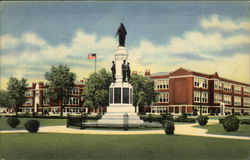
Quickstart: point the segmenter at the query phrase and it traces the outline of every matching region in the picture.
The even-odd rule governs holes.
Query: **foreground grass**
[[[39,121],[40,122],[40,126],[49,126],[62,125],[66,125],[66,119],[50,119],[34,118],[17,118],[20,120],[20,124],[15,128],[11,128],[7,123],[7,117],[0,117],[0,130],[5,130],[20,129],[24,129],[24,125],[27,121],[31,119],[35,119]]]
[[[240,136],[250,136],[250,125],[244,124],[240,124],[240,126],[238,130],[239,131],[233,132],[229,132],[225,131],[222,124],[215,124],[211,125],[207,125],[203,126],[197,125],[196,127],[202,128],[204,129],[208,129],[208,132],[206,133],[215,134],[229,135]]]
[[[239,140],[223,139],[174,135],[171,136],[161,135],[87,135],[57,134],[37,133],[35,134],[21,133],[19,134],[1,134],[0,159],[14,160],[19,159],[23,159],[30,160],[34,159],[38,160],[51,159],[55,160],[64,159],[76,159],[99,160],[107,159],[108,160],[150,160],[155,159],[184,160],[212,159],[227,160],[248,159],[250,155],[248,150],[250,146],[249,140]]]

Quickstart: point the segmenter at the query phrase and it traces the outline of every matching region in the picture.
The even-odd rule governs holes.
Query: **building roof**
[[[169,75],[169,72],[159,72],[155,73],[152,73],[151,76],[158,76]]]

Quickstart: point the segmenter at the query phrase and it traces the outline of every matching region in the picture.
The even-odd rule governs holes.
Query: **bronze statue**
[[[116,62],[112,61],[113,64],[111,68],[113,81],[114,83],[116,80],[115,76],[116,74],[116,70],[115,63]]]
[[[126,69],[127,67],[126,71],[127,81],[130,82],[130,71],[131,73],[129,63],[127,63],[127,65]]]
[[[117,31],[116,35],[119,35],[119,46],[120,46],[124,47],[125,45],[125,40],[127,33],[125,28],[123,24],[124,23],[120,23],[120,26]]]
[[[126,60],[122,61],[124,62],[122,65],[122,70],[123,82],[126,82],[126,75],[127,71]]]

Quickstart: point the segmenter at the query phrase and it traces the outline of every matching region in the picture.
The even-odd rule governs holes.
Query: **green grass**
[[[250,146],[249,141],[243,140],[239,140],[223,139],[186,136],[174,135],[170,136],[162,135],[88,135],[58,134],[37,133],[33,134],[23,133],[18,134],[1,134],[0,159],[13,160],[20,159],[31,160],[35,159],[38,160],[51,159],[55,160],[68,159],[70,160],[75,159],[98,160],[155,160],[153,159],[162,160],[160,159],[168,160],[207,160],[229,160],[246,159],[250,156],[248,150]]]
[[[20,129],[24,129],[24,125],[27,121],[31,119],[35,119],[39,121],[40,122],[40,126],[49,126],[62,125],[66,125],[66,119],[50,119],[34,118],[17,118],[20,120],[20,124],[15,128],[11,128],[7,123],[7,117],[0,117],[0,129],[3,130]]]
[[[197,125],[196,127],[202,128],[204,129],[208,129],[208,132],[206,133],[213,134],[217,134],[228,135],[243,136],[250,136],[250,125],[244,124],[240,124],[240,126],[238,130],[239,131],[233,132],[229,132],[225,131],[222,124],[214,124],[212,125],[207,125],[203,126]]]

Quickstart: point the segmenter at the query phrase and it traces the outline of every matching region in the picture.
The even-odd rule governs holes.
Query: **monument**
[[[113,80],[109,88],[109,106],[107,107],[107,111],[103,116],[98,122],[99,127],[100,126],[120,126],[125,124],[125,122],[129,126],[139,126],[143,124],[144,124],[143,120],[140,120],[140,118],[135,111],[135,107],[131,104],[133,104],[133,88],[131,84],[130,83],[130,67],[128,61],[128,56],[129,56],[128,52],[125,47],[125,40],[127,33],[127,32],[123,24],[121,23],[116,34],[117,35],[119,35],[119,45],[115,53],[114,54],[114,59],[112,62],[112,66],[111,68]]]

